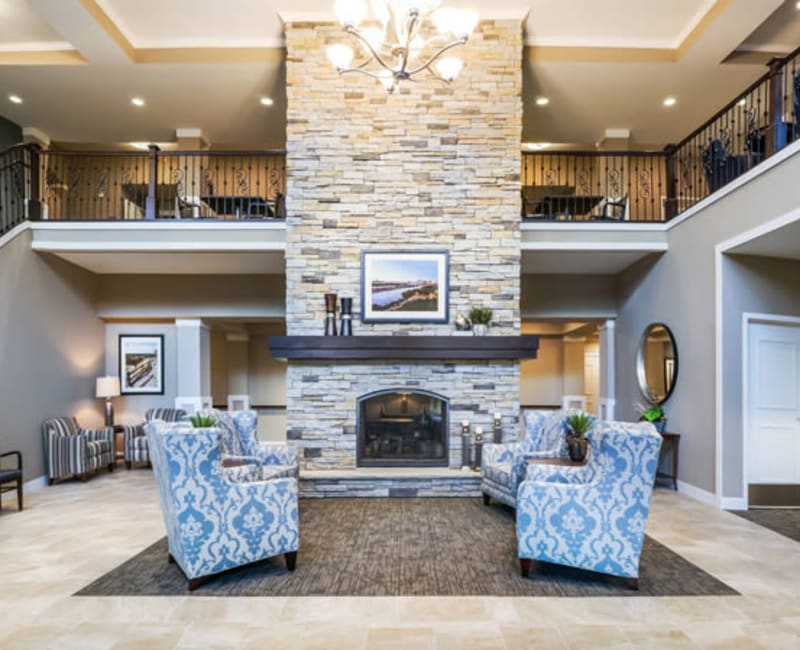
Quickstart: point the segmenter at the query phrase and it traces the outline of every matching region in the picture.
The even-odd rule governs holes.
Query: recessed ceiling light
[[[549,98],[542,96],[536,98],[535,103],[539,106],[547,106],[550,102]]]
[[[131,99],[131,103],[135,106],[140,107],[144,107],[145,103],[144,99],[140,97],[135,97]]]
[[[261,97],[260,99],[260,103],[265,106],[271,106],[275,103],[274,102],[271,98],[267,97]]]
[[[663,101],[663,105],[666,107],[670,107],[674,106],[677,102],[677,98],[671,96],[670,97],[666,97]]]
[[[796,4],[796,9],[800,10],[800,2],[799,0]]]
[[[547,149],[552,145],[548,142],[530,142],[528,143],[523,143],[523,147],[528,150],[532,150],[535,151]]]
[[[145,142],[129,142],[128,144],[132,147],[142,150],[147,150],[149,147],[149,143]]]
[[[741,98],[737,103],[738,106],[745,106],[747,102],[746,98]]]
[[[16,104],[20,104],[23,102],[22,98],[15,94],[13,94],[8,96],[9,101]]]

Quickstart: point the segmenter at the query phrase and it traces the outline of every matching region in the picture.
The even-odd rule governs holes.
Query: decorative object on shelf
[[[455,327],[457,331],[469,331],[471,327],[471,324],[468,318],[465,317],[462,313],[458,313],[455,319]]]
[[[387,322],[392,323],[448,323],[449,300],[449,252],[440,250],[434,251],[395,250],[391,251],[362,251],[361,280],[361,320],[365,323]]]
[[[191,423],[194,428],[209,428],[214,426],[216,422],[216,417],[212,414],[207,414],[196,412],[190,418]]]
[[[493,440],[494,443],[498,444],[502,443],[502,413],[496,412],[493,417],[493,431],[494,435]]]
[[[569,431],[566,436],[567,447],[570,459],[576,462],[583,462],[587,456],[589,442],[586,436],[588,432],[592,429],[594,422],[594,418],[587,413],[583,412],[569,414],[565,419],[565,423]]]
[[[96,397],[105,399],[105,426],[114,426],[114,413],[111,398],[116,397],[120,395],[120,384],[119,377],[115,376],[105,376],[96,378]]]
[[[352,336],[352,298],[348,297],[341,297],[341,319],[340,336]]]
[[[477,336],[483,336],[487,334],[488,328],[492,318],[493,313],[491,309],[485,308],[472,308],[469,313],[469,320],[471,321],[473,334]]]
[[[336,323],[336,316],[337,294],[333,293],[327,293],[324,295],[325,299],[326,316],[325,319],[325,336],[337,336]]]
[[[663,409],[660,405],[656,404],[642,405],[644,404],[636,404],[636,408],[640,415],[640,421],[646,421],[652,423],[659,433],[663,433],[665,429],[667,421],[666,415]]]
[[[460,58],[442,55],[455,47],[465,44],[478,22],[478,16],[474,11],[439,7],[441,0],[370,0],[369,7],[380,26],[358,27],[368,15],[367,0],[336,0],[333,11],[347,33],[356,38],[363,61],[351,66],[356,54],[349,45],[335,44],[327,48],[328,58],[340,74],[357,72],[378,80],[389,94],[394,92],[401,82],[414,79],[416,75],[427,74],[448,85],[457,77],[463,65]]]
[[[474,441],[474,455],[472,459],[473,461],[473,470],[480,471],[482,456],[482,447],[484,443],[484,433],[482,427],[477,427],[475,432]]]
[[[164,395],[164,335],[121,334],[119,338],[119,346],[118,361],[120,377],[120,394],[141,394]]]
[[[645,328],[640,340],[637,352],[636,368],[639,387],[649,405],[659,406],[668,400],[674,390],[678,374],[678,356],[677,347],[673,333],[668,326],[663,323],[652,323]]]
[[[462,452],[462,470],[467,470],[470,466],[470,425],[469,421],[465,420],[461,424]]]

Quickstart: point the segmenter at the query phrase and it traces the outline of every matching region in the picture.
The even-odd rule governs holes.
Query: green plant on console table
[[[491,321],[493,313],[491,309],[487,308],[479,308],[475,307],[470,310],[469,315],[469,319],[472,324],[489,325]]]
[[[206,428],[213,427],[216,422],[216,419],[214,415],[208,414],[195,413],[189,418],[194,428]]]
[[[583,438],[592,428],[595,419],[589,414],[584,412],[578,412],[570,415],[565,418],[566,425],[574,436],[578,438]]]
[[[652,405],[645,409],[641,411],[641,418],[649,422],[653,423],[661,421],[666,419],[665,413],[661,407],[657,405]]]

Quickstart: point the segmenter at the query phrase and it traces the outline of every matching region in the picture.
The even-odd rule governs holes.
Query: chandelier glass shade
[[[475,11],[439,7],[442,0],[347,0],[336,0],[333,11],[346,32],[357,40],[356,49],[344,44],[332,44],[327,51],[328,58],[340,74],[358,72],[378,80],[389,93],[394,92],[401,82],[415,79],[419,75],[425,74],[448,84],[456,78],[464,65],[459,57],[444,54],[466,43],[479,20]]]

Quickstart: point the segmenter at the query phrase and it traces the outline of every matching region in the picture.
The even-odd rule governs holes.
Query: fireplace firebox
[[[443,396],[427,391],[403,389],[393,389],[373,392],[359,398],[357,406],[357,466],[362,467],[405,467],[448,466],[448,429],[449,401]]]

